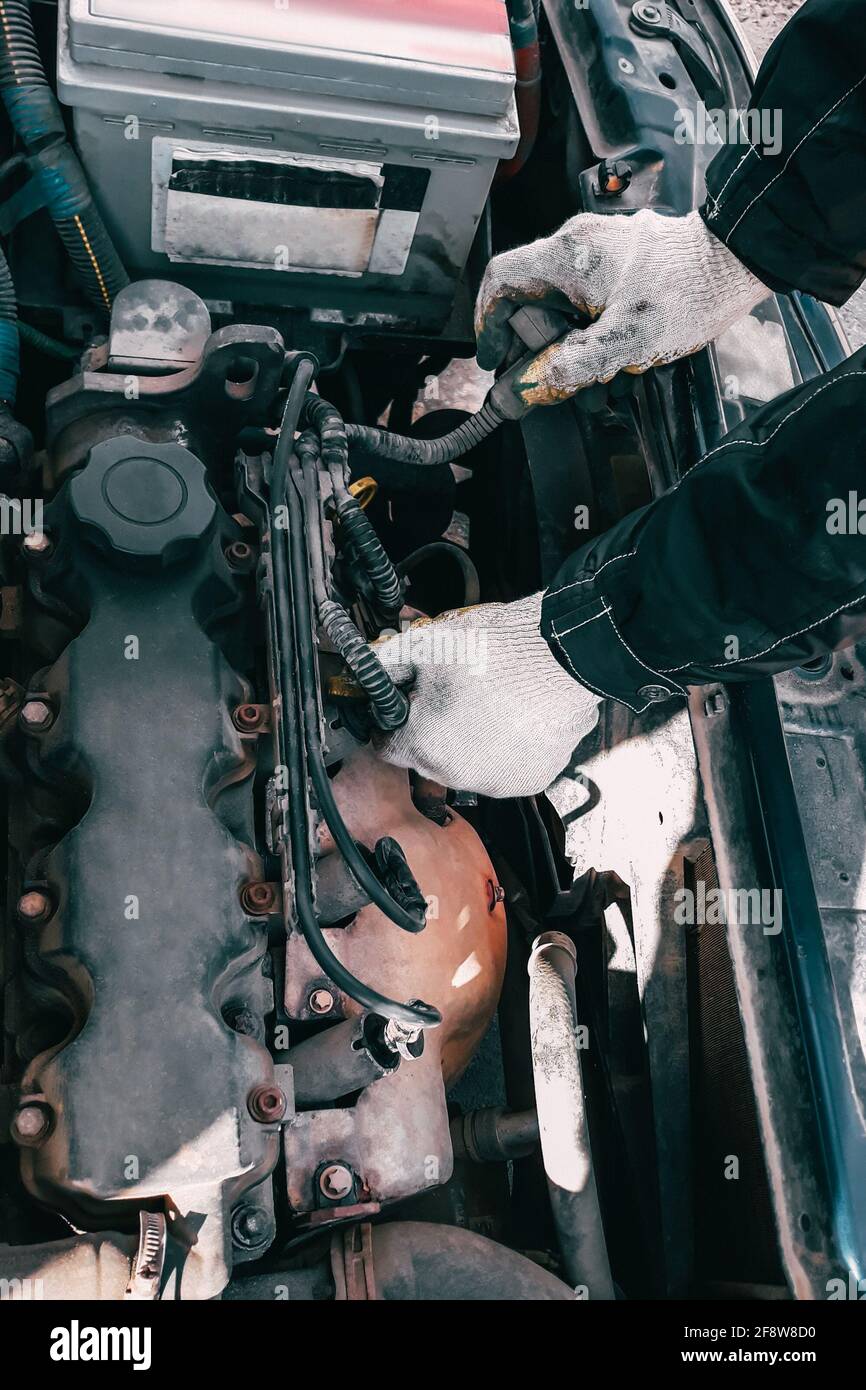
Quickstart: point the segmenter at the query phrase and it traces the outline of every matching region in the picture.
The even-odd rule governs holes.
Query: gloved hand
[[[532,795],[545,789],[565,766],[578,742],[596,725],[599,697],[584,688],[559,665],[539,630],[542,593],[510,603],[481,605],[418,621],[400,634],[375,643],[375,651],[398,684],[413,679],[408,722],[399,730],[378,740],[378,751],[386,761],[414,770],[443,784],[496,797]]]
[[[771,293],[707,228],[696,211],[682,217],[666,217],[646,209],[627,215],[578,214],[551,236],[495,256],[487,267],[476,305],[477,356],[480,367],[491,371],[504,357],[512,339],[507,321],[521,303],[544,301],[563,308],[563,299],[595,321],[540,352],[513,387],[530,405],[552,404],[597,381],[609,381],[618,371],[639,372],[697,351]]]

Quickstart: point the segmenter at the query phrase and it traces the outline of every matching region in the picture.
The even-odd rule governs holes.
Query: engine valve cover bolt
[[[309,1007],[312,1012],[318,1015],[323,1015],[328,1013],[334,1008],[335,1002],[334,995],[327,988],[318,988],[313,990],[309,997]]]
[[[278,898],[275,884],[257,881],[245,884],[242,889],[240,897],[242,906],[245,912],[253,916],[262,916],[269,915],[277,910]]]
[[[233,1239],[236,1244],[244,1248],[250,1249],[258,1247],[268,1242],[272,1234],[272,1224],[269,1214],[264,1208],[250,1204],[245,1204],[235,1210],[232,1216],[231,1226]]]
[[[322,1196],[331,1201],[342,1201],[354,1191],[354,1178],[352,1172],[346,1165],[337,1163],[329,1165],[322,1170],[319,1177],[319,1185]]]
[[[54,713],[51,707],[46,701],[38,699],[28,699],[22,706],[19,716],[22,725],[30,732],[45,731],[50,728],[54,721]]]
[[[277,1123],[283,1119],[287,1110],[287,1101],[285,1093],[279,1086],[271,1084],[255,1087],[248,1096],[248,1106],[250,1113],[254,1119],[261,1123]]]
[[[28,922],[36,924],[49,920],[53,912],[53,904],[49,896],[41,890],[30,890],[20,897],[17,904],[17,912],[20,918]]]
[[[255,553],[250,545],[242,541],[234,541],[226,547],[224,552],[226,560],[232,569],[244,571],[251,569],[255,558]]]
[[[46,1139],[51,1131],[53,1123],[53,1116],[50,1108],[45,1101],[29,1098],[18,1109],[13,1118],[11,1128],[12,1137],[19,1145],[27,1147],[36,1147]]]
[[[27,555],[44,557],[50,554],[53,549],[53,543],[48,534],[42,531],[30,531],[22,538],[22,549]]]
[[[267,707],[251,703],[245,703],[236,707],[232,713],[232,720],[236,728],[241,732],[247,733],[258,732],[266,728],[267,724]]]

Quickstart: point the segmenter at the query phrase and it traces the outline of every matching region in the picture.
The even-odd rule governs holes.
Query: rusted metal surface
[[[278,910],[280,898],[279,884],[260,881],[245,883],[241,890],[240,896],[241,904],[246,912],[252,916],[265,916],[270,915]]]
[[[32,889],[22,894],[18,900],[16,909],[19,917],[25,922],[37,925],[48,920],[54,911],[54,903],[49,894],[40,889]]]
[[[405,1196],[446,1181],[453,1167],[445,1091],[467,1066],[496,1009],[507,952],[503,903],[490,904],[489,883],[497,878],[484,848],[472,827],[455,811],[445,826],[426,818],[412,802],[407,774],[380,761],[370,749],[359,749],[346,758],[332,785],[340,808],[355,839],[371,848],[382,834],[393,836],[400,844],[428,905],[428,925],[418,936],[401,932],[372,904],[362,907],[347,928],[325,930],[328,943],[346,967],[395,999],[425,998],[442,1011],[442,1026],[426,1032],[423,1056],[405,1059],[397,1070],[368,1086],[353,1108],[313,1110],[297,1114],[284,1131],[289,1201],[296,1212],[307,1212],[319,1204],[312,1179],[323,1163],[339,1158],[357,1172],[363,1185],[362,1197],[380,1201]],[[301,936],[290,930],[286,954],[286,1008],[290,1018],[310,1019],[310,994],[323,985],[321,973]],[[336,992],[335,1017],[361,1013],[360,1007]],[[322,834],[319,841],[330,850],[329,836]]]

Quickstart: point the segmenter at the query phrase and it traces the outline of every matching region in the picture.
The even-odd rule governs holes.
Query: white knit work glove
[[[375,644],[375,651],[399,685],[413,679],[408,722],[399,730],[378,740],[378,751],[386,761],[412,769],[445,785],[494,797],[528,796],[544,790],[565,766],[577,744],[597,723],[599,697],[585,689],[560,666],[540,632],[541,592],[508,604],[494,603],[447,613],[433,620],[419,620],[399,634]]]
[[[531,405],[554,403],[597,381],[609,381],[618,371],[640,372],[692,353],[713,339],[771,292],[707,229],[696,210],[684,217],[666,217],[647,209],[629,215],[576,215],[551,236],[493,257],[486,270],[476,305],[477,358],[480,366],[491,371],[505,356],[512,337],[507,322],[520,304],[539,301],[562,307],[562,298],[595,321],[584,329],[578,329],[539,353],[513,387]]]

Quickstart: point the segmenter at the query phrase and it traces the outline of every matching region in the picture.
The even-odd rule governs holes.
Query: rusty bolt
[[[54,909],[51,899],[43,890],[31,890],[24,893],[19,899],[17,905],[17,912],[20,918],[30,923],[38,924],[50,919]]]
[[[255,1087],[249,1094],[247,1103],[250,1113],[254,1119],[261,1123],[278,1123],[285,1116],[287,1108],[287,1100],[285,1094],[281,1088],[275,1084],[266,1084]]]
[[[249,570],[254,562],[254,553],[252,547],[243,541],[234,541],[226,547],[224,552],[226,560],[231,568],[237,570]]]
[[[333,993],[326,988],[321,987],[313,990],[310,995],[308,1001],[311,1012],[318,1015],[323,1015],[328,1013],[334,1008],[335,1000]]]
[[[22,548],[27,555],[35,557],[44,557],[50,554],[53,548],[53,543],[48,535],[41,531],[29,531],[22,539]]]
[[[241,904],[245,912],[252,916],[266,916],[276,911],[278,904],[277,890],[274,884],[261,881],[253,881],[245,884],[241,890]]]
[[[54,713],[50,705],[45,700],[37,699],[28,699],[22,706],[19,717],[22,724],[29,732],[42,732],[50,728],[54,721]]]
[[[501,885],[494,883],[493,879],[488,879],[487,883],[488,899],[488,911],[493,912],[499,903],[505,902],[505,890]]]
[[[354,1178],[350,1168],[346,1165],[341,1163],[336,1163],[326,1166],[319,1175],[319,1185],[322,1195],[330,1201],[342,1201],[354,1191]]]
[[[13,1117],[11,1129],[12,1137],[19,1145],[27,1147],[37,1147],[49,1136],[53,1125],[53,1112],[44,1100],[35,1098],[28,1098],[19,1107]]]
[[[257,732],[265,728],[267,720],[267,707],[251,703],[245,703],[236,707],[232,713],[232,721],[238,730],[245,733]]]

